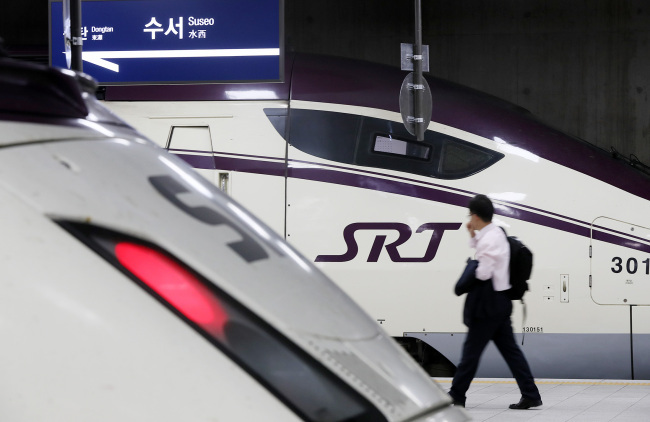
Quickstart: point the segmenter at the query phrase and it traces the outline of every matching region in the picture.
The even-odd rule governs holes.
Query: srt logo
[[[362,230],[370,230],[375,231],[380,230],[397,231],[399,234],[397,240],[389,244],[385,245],[386,235],[378,234],[375,238],[366,262],[377,262],[381,252],[384,247],[392,262],[418,262],[422,263],[432,261],[436,254],[445,230],[457,230],[461,227],[462,223],[428,223],[421,225],[415,233],[419,233],[431,230],[431,237],[427,248],[423,257],[402,257],[397,249],[401,245],[411,238],[412,232],[411,228],[407,224],[401,223],[353,223],[344,228],[343,234],[344,240],[347,246],[347,251],[341,255],[320,255],[316,257],[316,262],[346,262],[350,261],[356,257],[358,253],[358,246],[354,237],[355,232]]]

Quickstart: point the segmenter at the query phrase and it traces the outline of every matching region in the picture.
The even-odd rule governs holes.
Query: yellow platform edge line
[[[543,379],[536,379],[535,383],[539,385],[606,385],[635,386],[650,386],[650,381],[645,380],[641,381],[629,380],[567,380],[555,379],[551,380]],[[471,383],[482,384],[516,384],[515,379],[474,379]],[[451,383],[453,378],[441,378],[433,377],[434,380],[439,383]]]

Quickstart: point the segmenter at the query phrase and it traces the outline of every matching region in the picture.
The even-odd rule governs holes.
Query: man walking
[[[509,405],[510,409],[526,409],[542,405],[542,400],[525,357],[515,341],[510,319],[513,305],[506,292],[510,287],[509,274],[510,248],[504,232],[492,222],[494,208],[490,199],[484,195],[476,195],[469,203],[470,220],[466,226],[471,237],[470,246],[476,249],[475,259],[479,262],[475,271],[476,285],[468,292],[463,313],[463,318],[468,331],[463,347],[461,360],[454,377],[449,393],[456,405],[465,406],[466,393],[477,370],[481,355],[490,340],[494,342],[517,382],[522,396],[518,403]],[[466,292],[457,290],[458,295]]]

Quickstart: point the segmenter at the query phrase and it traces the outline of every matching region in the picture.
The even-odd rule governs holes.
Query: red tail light
[[[142,245],[124,241],[116,244],[115,249],[115,256],[121,264],[174,308],[209,334],[223,339],[225,325],[228,319],[228,315],[214,295],[195,276],[174,260],[160,252]]]

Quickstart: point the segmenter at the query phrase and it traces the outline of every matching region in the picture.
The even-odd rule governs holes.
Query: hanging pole
[[[423,120],[420,118],[423,107],[422,101],[424,89],[422,70],[423,57],[422,52],[422,30],[421,7],[421,0],[415,0],[415,42],[413,50],[414,76],[414,114],[416,118],[415,125],[416,139],[421,142],[424,138],[424,133]]]
[[[83,71],[82,56],[82,46],[83,42],[82,31],[81,4],[81,0],[65,0],[70,2],[70,16],[71,38],[71,70]]]
[[[432,110],[432,99],[430,87],[423,75],[424,71],[429,71],[429,64],[428,60],[429,51],[428,46],[422,44],[421,0],[415,0],[415,39],[413,44],[407,43],[401,43],[401,70],[411,71],[405,78],[402,84],[399,98],[400,110],[405,129],[419,141],[423,141],[426,130],[431,120]]]

